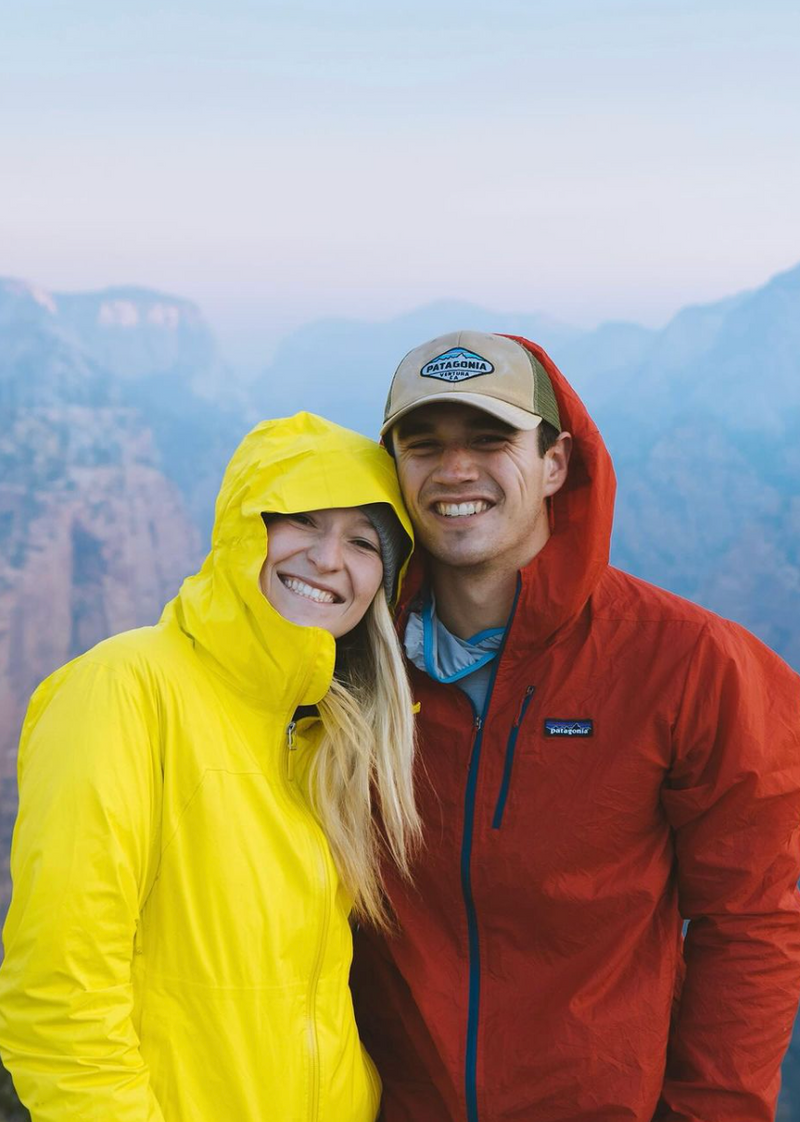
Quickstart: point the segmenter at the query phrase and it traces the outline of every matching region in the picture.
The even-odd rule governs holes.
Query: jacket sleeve
[[[684,945],[686,974],[669,1050],[662,1100],[655,1117],[662,1122],[772,1122],[780,1081],[780,1065],[790,1039],[800,991],[800,911],[796,886],[800,869],[800,680],[780,659],[738,626],[717,620],[703,632],[694,653],[674,731],[675,759],[662,795],[665,812],[674,831],[680,908],[684,919],[690,921]]]
[[[5,958],[0,975],[0,1051],[34,1122],[164,1122],[152,1092],[133,1019],[132,967],[138,914],[150,885],[159,838],[161,770],[155,708],[135,675],[82,659],[47,680],[33,697],[23,731],[19,760],[20,808],[12,845],[12,901],[4,930]]]

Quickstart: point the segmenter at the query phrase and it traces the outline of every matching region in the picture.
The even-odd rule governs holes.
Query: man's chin
[[[440,564],[457,569],[466,569],[485,564],[495,556],[496,551],[491,543],[481,542],[443,542],[438,539],[422,543],[432,558]]]

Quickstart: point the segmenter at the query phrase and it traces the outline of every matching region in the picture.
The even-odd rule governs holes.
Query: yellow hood
[[[298,704],[316,704],[327,692],[333,672],[335,645],[328,632],[289,623],[272,608],[259,589],[258,578],[267,550],[267,534],[261,512],[283,513],[384,502],[391,505],[409,537],[409,553],[414,534],[403,504],[393,462],[387,452],[373,441],[311,413],[301,412],[290,418],[262,422],[245,437],[228,464],[216,505],[212,548],[199,573],[185,580],[176,599],[166,606],[163,619],[174,618],[227,683],[259,703],[265,695],[264,682],[271,682],[270,701],[281,705],[294,695]],[[276,697],[273,686],[277,679],[284,682],[280,697]]]

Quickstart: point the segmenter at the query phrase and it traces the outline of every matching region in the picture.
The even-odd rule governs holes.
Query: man
[[[384,1122],[763,1122],[774,1117],[780,1063],[789,1040],[800,987],[800,913],[795,886],[800,868],[800,681],[785,664],[742,628],[608,566],[615,482],[608,452],[581,402],[545,353],[525,340],[462,330],[417,347],[399,365],[389,393],[383,435],[394,454],[404,494],[421,546],[405,585],[399,617],[420,712],[419,799],[426,839],[410,885],[387,872],[398,933],[389,939],[362,931],[352,979],[364,1038],[384,1078]]]

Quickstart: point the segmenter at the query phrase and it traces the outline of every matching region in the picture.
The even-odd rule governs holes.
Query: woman
[[[388,454],[373,442],[310,414],[259,425],[233,455],[218,498],[212,549],[199,574],[187,579],[157,625],[113,637],[56,672],[37,689],[26,718],[20,749],[20,809],[12,852],[14,894],[5,931],[6,960],[0,973],[0,1048],[34,1122],[198,1122],[320,1119],[332,1122],[372,1122],[378,1110],[379,1080],[357,1037],[348,985],[351,944],[348,912],[383,922],[379,858],[386,848],[404,872],[419,829],[413,798],[411,700],[387,606],[411,547],[411,532]],[[369,814],[374,800],[384,824],[379,836]]]

